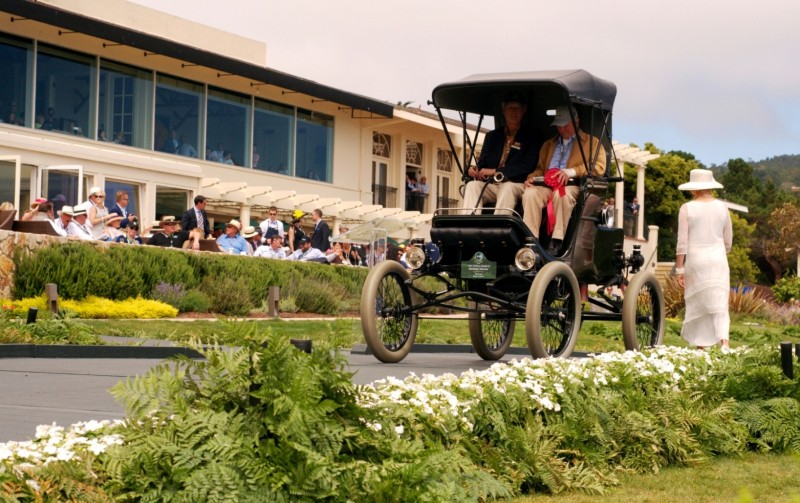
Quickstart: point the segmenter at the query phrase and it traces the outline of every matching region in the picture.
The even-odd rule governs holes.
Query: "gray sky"
[[[336,2],[313,0],[133,0],[141,4],[267,43],[267,66],[340,89],[392,102],[409,101],[425,106],[435,85],[475,73],[582,68],[617,85],[618,90],[614,113],[614,139],[624,143],[653,142],[659,149],[688,151],[707,164],[719,164],[736,157],[755,160],[782,154],[800,154],[800,2],[789,0],[627,0],[548,2],[537,0],[482,1],[466,0],[344,0]]]

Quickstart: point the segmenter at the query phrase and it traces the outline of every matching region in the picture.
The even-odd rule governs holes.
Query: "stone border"
[[[179,346],[116,346],[112,345],[104,346],[56,345],[14,344],[0,344],[0,358],[63,358],[112,359],[164,359],[178,355],[185,355],[191,358],[202,358],[202,355],[193,349]]]

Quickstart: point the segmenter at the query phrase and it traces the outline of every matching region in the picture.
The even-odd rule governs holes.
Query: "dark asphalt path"
[[[37,425],[55,423],[64,427],[79,421],[124,418],[124,408],[115,401],[108,391],[114,384],[128,377],[142,374],[162,360],[155,359],[117,358],[0,358],[0,442],[33,439]],[[403,379],[412,373],[441,375],[448,372],[458,374],[469,369],[487,369],[495,362],[484,362],[475,353],[461,352],[433,353],[413,352],[402,362],[395,364],[382,364],[372,356],[354,351],[348,354],[349,368],[355,373],[354,383],[366,384],[391,376]],[[525,357],[521,355],[507,355],[502,361]]]

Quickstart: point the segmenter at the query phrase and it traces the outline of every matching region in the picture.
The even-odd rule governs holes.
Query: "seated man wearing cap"
[[[510,213],[515,207],[524,190],[524,184],[526,177],[537,164],[540,142],[529,128],[523,124],[526,108],[524,95],[517,93],[511,93],[503,100],[502,109],[505,125],[486,134],[477,165],[468,167],[467,175],[474,179],[465,185],[464,206],[469,209],[481,208],[484,203],[495,202],[497,213]],[[503,176],[503,183],[490,182],[497,172],[501,172]]]
[[[177,231],[178,222],[174,216],[165,216],[150,230],[153,234],[147,242],[148,245],[177,248],[184,248],[189,247],[195,250],[200,250],[199,241],[201,238],[200,232],[196,229],[189,231],[181,230]]]
[[[542,145],[536,168],[525,180],[525,190],[523,196],[524,221],[534,235],[538,240],[542,217],[542,211],[552,199],[553,214],[555,219],[550,249],[553,254],[559,252],[579,190],[578,186],[566,186],[569,178],[582,178],[589,175],[583,159],[589,163],[598,148],[600,140],[580,130],[577,112],[573,107],[558,107],[552,125],[557,129],[557,134]],[[592,176],[604,176],[606,168],[606,160],[604,148],[599,148],[599,153],[592,168]],[[558,185],[540,186],[533,185],[534,178],[543,176],[547,179]]]
[[[333,253],[327,255],[318,249],[313,247],[309,238],[304,237],[299,239],[299,244],[300,248],[296,250],[286,258],[287,260],[306,261],[329,263],[333,262],[337,257],[337,255]]]
[[[222,252],[239,255],[249,255],[249,247],[246,240],[240,235],[241,226],[240,222],[234,219],[226,224],[225,233],[217,238],[217,244]]]
[[[118,236],[115,240],[115,242],[120,243],[133,244],[140,245],[143,243],[141,238],[138,236],[138,232],[139,228],[137,223],[130,220],[128,220],[119,227],[124,231],[124,235]]]

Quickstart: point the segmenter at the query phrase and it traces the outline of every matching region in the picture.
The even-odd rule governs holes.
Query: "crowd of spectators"
[[[117,191],[114,205],[105,207],[106,194],[100,187],[91,187],[87,201],[74,206],[64,205],[57,212],[53,201],[38,197],[19,219],[25,221],[48,221],[58,235],[80,240],[108,241],[122,244],[155,246],[195,250],[201,250],[201,241],[213,239],[218,250],[223,253],[281,260],[327,263],[354,266],[367,266],[370,246],[346,242],[331,242],[330,230],[320,209],[316,209],[309,215],[314,229],[306,231],[301,224],[308,215],[299,210],[293,211],[290,222],[279,221],[277,207],[269,208],[267,218],[258,225],[243,226],[240,221],[233,219],[224,224],[224,230],[217,235],[211,228],[205,209],[207,200],[202,194],[194,198],[194,206],[188,209],[179,220],[175,216],[165,215],[140,232],[138,217],[128,210],[129,194],[124,191]],[[395,260],[407,267],[404,261],[405,246],[382,245],[376,246],[372,264],[388,259]],[[340,234],[348,233],[349,229],[341,225]]]

